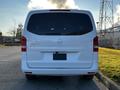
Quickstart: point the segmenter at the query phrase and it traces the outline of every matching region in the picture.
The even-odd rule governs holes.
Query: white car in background
[[[98,70],[98,38],[96,33],[96,29],[95,25],[94,20],[91,13],[89,11],[70,9],[64,9],[60,10],[58,9],[54,9],[52,10],[38,10],[30,11],[26,19],[23,32],[22,35],[22,44],[21,48],[22,52],[22,57],[21,64],[22,70],[25,74],[27,79],[31,79],[36,75],[43,75],[62,76],[79,75],[83,75],[87,78],[92,79],[95,74]]]

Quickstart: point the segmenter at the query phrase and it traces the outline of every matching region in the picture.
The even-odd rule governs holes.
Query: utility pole
[[[99,19],[99,30],[103,31],[103,30],[107,31],[105,30],[110,27],[113,28],[114,26],[114,15],[113,4],[113,0],[100,0],[100,6]]]
[[[109,30],[112,34],[111,39],[111,45],[113,45],[114,31],[114,13],[113,0],[100,0],[100,5],[99,20],[99,24],[100,36],[101,38],[105,38],[105,36],[108,31],[108,27],[109,28],[111,29]]]

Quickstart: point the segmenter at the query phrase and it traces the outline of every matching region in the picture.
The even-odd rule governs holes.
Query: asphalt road
[[[83,79],[78,76],[61,77],[51,77],[45,76],[39,77],[35,80],[29,81],[26,80],[23,73],[21,72],[20,65],[20,47],[9,47],[5,48],[0,48],[0,90],[107,90],[107,88],[100,82],[99,81],[95,76],[94,79],[89,81]]]

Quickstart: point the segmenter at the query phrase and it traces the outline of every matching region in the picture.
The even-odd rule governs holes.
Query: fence
[[[118,49],[120,49],[120,31],[115,31],[114,33],[112,32],[107,32],[103,35],[101,37],[99,33],[98,32],[99,40],[99,45],[103,47],[108,47]]]

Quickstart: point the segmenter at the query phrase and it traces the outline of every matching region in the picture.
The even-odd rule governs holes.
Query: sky
[[[53,2],[57,0],[0,0],[0,31],[4,32],[3,33],[3,35],[9,35],[9,33],[8,32],[18,25],[20,23],[24,24],[24,22],[28,12],[33,9],[43,9],[54,8],[59,7],[60,9],[60,6],[56,6],[55,2]],[[65,0],[67,1],[63,7],[71,8],[75,8],[80,9],[87,10],[91,11],[95,20],[95,22],[98,22],[99,20],[99,12],[100,4],[100,0]],[[120,9],[120,5],[118,5],[120,1],[118,0],[114,0],[115,8],[116,15],[119,15],[116,13],[119,13]],[[59,0],[57,1],[62,1],[64,4],[64,0]],[[116,7],[118,8],[116,11]]]

